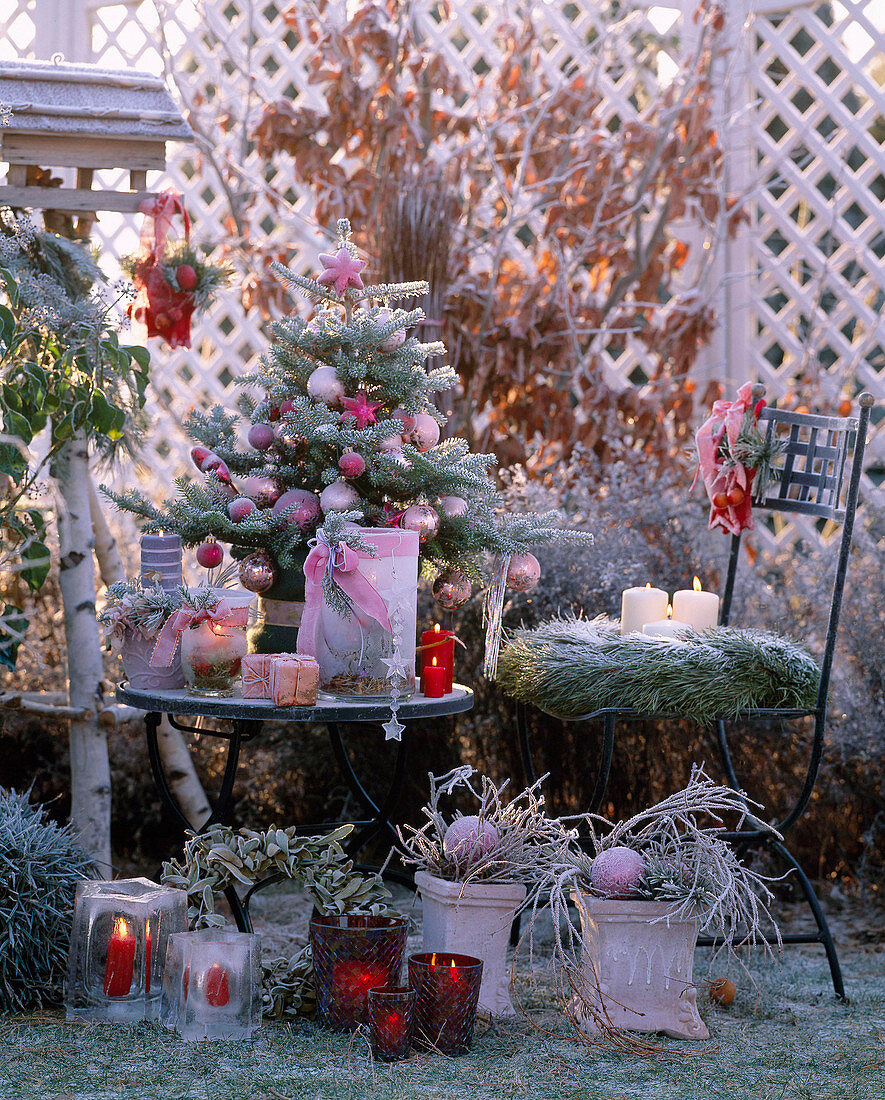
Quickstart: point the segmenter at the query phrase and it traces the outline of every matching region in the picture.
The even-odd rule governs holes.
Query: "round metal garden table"
[[[199,698],[182,691],[141,691],[124,684],[116,689],[117,700],[145,712],[145,727],[152,774],[165,809],[180,826],[198,832],[225,820],[229,811],[242,744],[257,737],[264,721],[325,724],[332,752],[346,784],[365,811],[366,818],[349,823],[356,827],[342,846],[352,859],[374,838],[386,835],[394,847],[399,843],[392,817],[401,796],[409,750],[416,723],[467,711],[473,707],[473,690],[455,683],[453,691],[442,698],[428,699],[419,694],[402,703],[396,715],[404,726],[400,741],[394,741],[395,755],[386,792],[380,797],[372,797],[352,762],[341,730],[344,725],[359,723],[383,724],[392,717],[388,702],[326,700],[321,698],[314,707],[276,707],[269,701],[237,697],[222,699]],[[157,732],[163,713],[176,730],[227,740],[228,750],[222,781],[209,818],[200,826],[188,820],[170,788],[158,747]],[[255,888],[243,899],[225,890],[237,923],[245,931],[251,927],[247,904]],[[197,728],[180,720],[188,715],[226,720],[230,729]],[[311,835],[325,832],[345,822],[328,821],[296,827],[298,834]],[[385,876],[414,888],[411,875],[391,868],[385,870]],[[358,864],[358,869],[371,869]]]

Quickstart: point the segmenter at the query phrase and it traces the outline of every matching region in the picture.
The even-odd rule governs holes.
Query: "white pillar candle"
[[[645,623],[666,618],[668,603],[668,594],[664,591],[647,585],[643,588],[635,587],[624,590],[622,594],[621,633],[641,632]]]
[[[720,599],[716,593],[703,591],[699,578],[695,577],[692,590],[679,590],[673,596],[673,617],[688,624],[697,630],[703,630],[718,625]]]
[[[688,629],[692,629],[691,624],[675,619],[666,618],[661,620],[645,623],[641,632],[647,635],[668,639],[677,639],[677,634],[682,631]]]

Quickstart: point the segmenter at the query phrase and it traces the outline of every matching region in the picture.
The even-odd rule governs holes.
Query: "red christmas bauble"
[[[344,454],[339,458],[338,463],[339,468],[345,478],[352,479],[359,477],[365,471],[366,465],[364,458],[359,453],[351,451]]]
[[[210,569],[214,568],[220,565],[224,556],[222,547],[215,540],[210,540],[199,545],[196,552],[196,557],[198,564],[205,568]]]
[[[198,284],[198,278],[195,270],[190,264],[181,264],[176,269],[176,277],[179,288],[183,291],[191,291],[195,290]]]
[[[192,448],[190,453],[192,460],[197,468],[202,471],[203,464],[212,452],[207,447],[198,445]]]

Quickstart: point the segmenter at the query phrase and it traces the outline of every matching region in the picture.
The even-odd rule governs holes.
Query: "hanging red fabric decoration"
[[[191,346],[191,319],[196,305],[194,292],[198,284],[197,274],[192,264],[182,264],[174,269],[175,286],[168,278],[168,268],[164,267],[167,240],[175,217],[180,215],[184,223],[184,245],[189,246],[190,223],[181,195],[170,190],[142,202],[139,208],[145,218],[141,232],[140,248],[132,266],[132,279],[138,294],[127,310],[132,322],[146,330],[146,336],[163,338],[172,348]]]

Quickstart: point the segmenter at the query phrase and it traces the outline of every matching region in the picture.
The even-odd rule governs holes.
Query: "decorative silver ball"
[[[538,583],[541,573],[541,567],[536,557],[530,553],[511,555],[506,578],[507,587],[518,592],[525,592],[530,590]]]
[[[462,518],[467,514],[468,508],[468,502],[459,496],[442,496],[439,501],[439,511],[445,518],[452,519]]]
[[[417,504],[409,507],[404,513],[401,520],[401,525],[404,529],[417,532],[419,536],[419,542],[424,543],[437,535],[440,524],[439,516],[435,509],[426,504]]]
[[[448,611],[453,611],[461,607],[470,597],[472,589],[470,580],[454,568],[440,573],[432,585],[432,596],[441,608]]]
[[[239,579],[243,587],[250,591],[258,593],[263,592],[270,588],[277,578],[277,570],[271,557],[262,549],[251,554],[239,563]]]
[[[332,511],[345,511],[357,505],[360,500],[360,495],[356,489],[343,479],[339,479],[327,486],[320,494],[320,505],[324,513]]]
[[[313,371],[307,380],[307,393],[316,400],[321,401],[330,406],[336,405],[344,395],[346,389],[335,368],[331,366],[322,366]]]
[[[275,478],[259,475],[253,475],[246,479],[243,486],[243,494],[251,499],[261,508],[271,507],[281,495],[283,488]]]
[[[414,419],[414,426],[409,434],[409,440],[419,452],[424,453],[438,443],[440,438],[440,427],[434,418],[425,413],[418,413]]]

